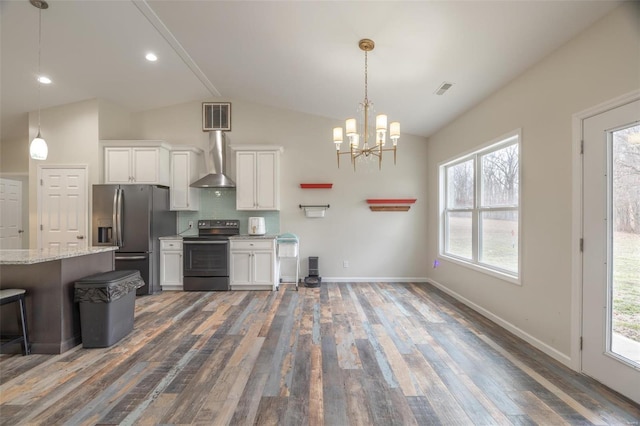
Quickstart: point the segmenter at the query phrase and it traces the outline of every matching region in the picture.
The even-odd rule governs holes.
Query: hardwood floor
[[[284,287],[278,292],[171,292],[136,298],[135,331],[108,349],[84,349],[80,346],[62,355],[0,356],[0,420],[3,425],[33,424],[54,425],[133,424],[384,425],[421,425],[640,424],[640,407],[594,381],[568,369],[430,285],[403,283],[323,283],[320,289]]]

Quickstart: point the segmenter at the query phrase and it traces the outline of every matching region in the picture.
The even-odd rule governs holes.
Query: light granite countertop
[[[186,236],[194,236],[192,235],[173,235],[169,236],[164,236],[157,238],[160,240],[181,240]]]
[[[255,235],[241,234],[239,235],[231,236],[230,239],[233,240],[254,239],[268,239],[266,240],[272,239],[276,239],[277,235],[270,234],[260,235]]]
[[[32,249],[0,250],[0,265],[8,265],[33,264],[87,255],[95,254],[105,252],[114,251],[119,248],[115,246],[107,247],[91,247],[80,249],[76,248],[42,249]]]

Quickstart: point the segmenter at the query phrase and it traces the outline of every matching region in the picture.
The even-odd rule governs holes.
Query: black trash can
[[[94,348],[107,347],[116,343],[128,334],[133,329],[135,305],[136,289],[144,285],[143,281],[138,270],[120,270],[97,274],[83,278],[75,282],[75,293],[74,300],[79,303],[82,341],[84,348]]]

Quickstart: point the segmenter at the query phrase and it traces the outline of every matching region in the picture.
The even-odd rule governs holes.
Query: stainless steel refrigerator
[[[176,212],[169,211],[169,187],[153,185],[93,185],[92,232],[92,246],[111,246],[116,245],[120,248],[115,252],[115,270],[139,270],[146,285],[137,290],[137,295],[151,294],[160,290],[159,277],[160,250],[159,237],[176,234]]]

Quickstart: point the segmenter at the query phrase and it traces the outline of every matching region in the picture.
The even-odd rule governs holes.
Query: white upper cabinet
[[[200,202],[200,189],[190,187],[190,184],[199,178],[203,160],[202,152],[199,148],[185,147],[185,149],[176,149],[171,152],[171,173],[170,196],[170,210],[196,211],[199,210]]]
[[[121,141],[107,140],[101,142],[104,150],[104,183],[109,184],[156,184],[170,186],[170,146],[162,141],[123,140]]]
[[[236,210],[280,210],[280,177],[279,166],[281,147],[252,145],[235,145],[231,148],[236,151]]]

